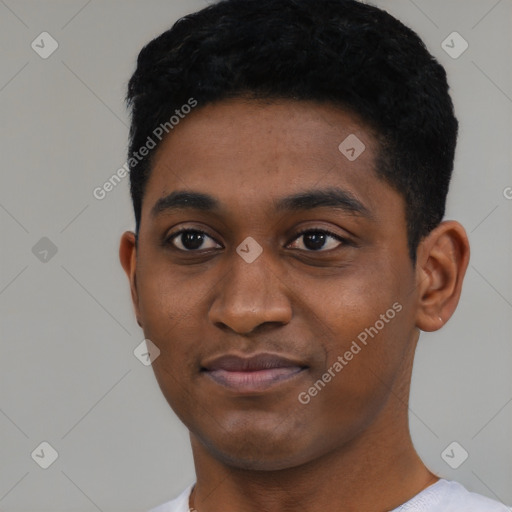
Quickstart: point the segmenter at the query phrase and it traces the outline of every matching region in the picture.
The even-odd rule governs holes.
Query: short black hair
[[[178,20],[174,26],[146,45],[139,54],[136,69],[128,84],[127,103],[131,110],[129,155],[148,143],[158,125],[170,133],[178,121],[169,121],[176,111],[194,101],[200,106],[231,98],[311,100],[336,105],[359,116],[377,135],[379,147],[376,163],[376,173],[404,197],[406,208],[407,236],[410,255],[414,264],[418,243],[442,221],[452,171],[458,130],[445,70],[430,53],[418,35],[384,10],[355,0],[222,0]],[[131,192],[138,235],[144,191],[151,169],[152,152],[143,159],[129,159]],[[158,147],[160,136],[151,142]]]

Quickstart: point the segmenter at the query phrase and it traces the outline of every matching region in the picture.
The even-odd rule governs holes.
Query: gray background
[[[128,116],[122,99],[139,50],[182,15],[204,6],[205,0],[42,1],[0,0],[0,149],[2,172],[0,195],[1,254],[0,297],[1,318],[0,411],[0,511],[133,511],[146,509],[177,495],[194,477],[188,434],[163,399],[150,367],[143,366],[132,353],[144,337],[133,316],[127,280],[118,262],[118,242],[123,230],[134,228],[127,178],[101,201],[93,197],[94,188],[103,184],[126,160]],[[439,332],[421,335],[415,366],[410,407],[411,434],[420,455],[432,470],[471,489],[512,505],[512,380],[511,376],[512,288],[512,199],[511,148],[512,123],[511,0],[429,0],[375,1],[417,31],[448,72],[461,129],[447,218],[458,218],[468,230],[473,252],[459,307],[449,324]],[[451,442],[457,441],[470,455],[458,469],[451,469],[440,455]],[[58,451],[58,459],[46,470],[38,466],[30,454],[45,440]],[[30,47],[42,31],[48,31],[60,46],[45,60]],[[455,30],[470,44],[468,50],[455,60],[440,45]],[[45,236],[57,247],[57,254],[43,252],[48,243]]]

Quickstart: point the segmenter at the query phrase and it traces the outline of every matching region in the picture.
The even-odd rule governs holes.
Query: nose
[[[264,251],[253,263],[246,263],[235,251],[228,274],[219,283],[215,290],[215,297],[209,312],[209,319],[216,326],[223,329],[230,329],[239,334],[249,334],[267,324],[284,325],[290,322],[292,315],[292,307],[289,299],[290,291],[283,276],[276,267],[272,265]]]

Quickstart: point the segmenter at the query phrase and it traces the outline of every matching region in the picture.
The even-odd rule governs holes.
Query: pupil
[[[323,246],[325,242],[325,236],[327,235],[323,234],[314,233],[312,234],[308,234],[304,235],[305,237],[305,246],[309,249],[314,250],[321,249]],[[308,244],[308,240],[312,242],[312,244]]]
[[[182,243],[184,247],[190,250],[198,249],[202,245],[203,241],[204,235],[197,232],[189,232],[182,234]]]

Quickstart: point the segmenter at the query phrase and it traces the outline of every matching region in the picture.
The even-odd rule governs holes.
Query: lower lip
[[[302,372],[304,368],[298,367],[281,367],[277,368],[253,371],[238,371],[214,370],[204,372],[213,380],[224,386],[239,392],[256,392],[264,390],[289,380]]]

